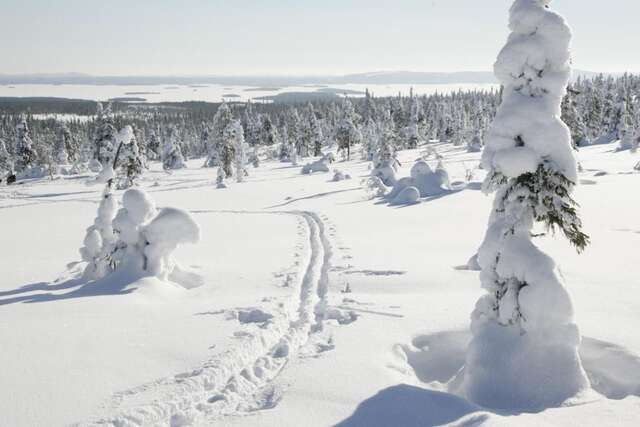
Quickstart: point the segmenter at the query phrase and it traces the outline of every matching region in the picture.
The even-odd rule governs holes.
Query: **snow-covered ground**
[[[36,181],[0,188],[1,265],[0,300],[0,426],[90,425],[105,422],[117,425],[316,426],[377,426],[490,425],[635,426],[640,418],[640,338],[637,314],[640,310],[640,282],[636,266],[640,235],[639,173],[631,173],[638,156],[616,151],[612,144],[583,148],[579,155],[584,170],[575,195],[592,245],[580,256],[562,239],[538,238],[540,246],[557,260],[575,305],[577,322],[584,337],[580,351],[587,372],[599,396],[579,405],[531,414],[491,413],[447,392],[445,385],[464,364],[470,313],[481,292],[477,272],[465,268],[483,238],[492,201],[479,190],[484,173],[475,169],[472,181],[465,187],[407,206],[393,206],[368,197],[360,181],[369,174],[369,163],[357,160],[332,165],[352,178],[333,183],[333,173],[300,174],[300,168],[278,162],[265,162],[242,184],[229,182],[229,189],[215,189],[215,169],[201,169],[202,160],[189,161],[190,168],[165,174],[156,163],[140,184],[159,205],[187,209],[201,226],[201,243],[180,247],[174,256],[189,274],[179,280],[185,287],[149,280],[98,287],[72,279],[80,269],[78,248],[97,211],[101,188],[85,186],[81,177]],[[464,183],[467,172],[477,166],[480,155],[444,144],[435,144],[453,183]],[[404,177],[425,147],[399,153]]]

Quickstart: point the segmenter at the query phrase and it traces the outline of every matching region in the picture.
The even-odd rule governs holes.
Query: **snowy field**
[[[337,94],[343,91],[354,97],[361,97],[367,89],[372,93],[379,97],[396,96],[399,92],[407,96],[412,88],[416,95],[427,95],[437,93],[445,94],[460,90],[464,91],[497,89],[499,85],[493,84],[358,84],[315,85],[272,87],[232,86],[214,84],[192,85],[144,85],[140,86],[118,85],[26,84],[0,85],[0,97],[54,97],[102,101],[118,98],[142,98],[149,102],[172,102],[195,101],[215,102],[228,101],[243,101],[256,100],[262,97],[276,95],[287,92],[302,92],[306,93],[321,92],[333,88]]]
[[[369,174],[369,162],[357,160],[332,164],[353,178],[333,183],[333,173],[300,175],[300,167],[273,161],[251,170],[246,183],[231,183],[227,189],[215,189],[215,169],[200,169],[203,159],[190,161],[189,168],[168,174],[156,163],[139,183],[159,205],[187,209],[201,226],[201,243],[180,247],[175,255],[186,273],[178,286],[151,280],[101,288],[72,279],[80,269],[78,249],[96,213],[101,188],[86,186],[82,177],[34,181],[0,189],[0,218],[3,240],[0,292],[0,426],[132,425],[298,426],[384,426],[487,425],[637,426],[640,418],[640,336],[637,325],[640,308],[637,250],[640,244],[640,174],[631,172],[638,158],[609,144],[584,148],[578,154],[583,167],[575,197],[593,244],[580,256],[563,239],[547,237],[536,240],[558,262],[572,297],[583,338],[580,354],[595,391],[599,392],[577,405],[529,414],[491,413],[447,392],[446,384],[464,364],[471,310],[481,293],[478,272],[467,270],[467,261],[476,251],[485,231],[492,200],[479,191],[485,173],[476,169],[480,156],[446,144],[434,144],[458,190],[408,206],[396,207],[368,197],[360,181]],[[424,149],[399,152],[404,177]],[[473,170],[472,180],[464,185],[468,170]]]

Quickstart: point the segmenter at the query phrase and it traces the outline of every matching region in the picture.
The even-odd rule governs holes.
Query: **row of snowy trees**
[[[96,170],[115,155],[115,131],[127,125],[132,126],[136,142],[122,156],[122,168],[126,169],[127,180],[131,183],[149,161],[160,160],[167,169],[183,167],[186,159],[206,157],[205,166],[212,167],[221,163],[226,176],[232,176],[239,124],[251,159],[255,158],[255,147],[266,147],[270,156],[295,162],[301,157],[320,156],[326,147],[337,146],[349,158],[355,145],[362,144],[364,157],[371,160],[383,145],[383,153],[415,147],[422,142],[437,140],[468,146],[471,151],[480,151],[489,124],[495,115],[502,96],[501,91],[475,91],[423,96],[404,96],[377,98],[367,91],[364,97],[333,101],[316,101],[305,105],[287,104],[221,104],[214,112],[187,105],[173,108],[149,105],[120,106],[116,113],[109,105],[98,104],[96,114],[86,120],[61,121],[50,118],[43,119],[0,112],[0,177],[12,171],[23,177],[60,173],[79,173],[88,168]],[[573,145],[577,146],[621,140],[621,148],[636,148],[640,137],[640,76],[625,75],[618,77],[598,76],[592,79],[579,79],[569,86],[562,103],[562,116],[571,131]]]

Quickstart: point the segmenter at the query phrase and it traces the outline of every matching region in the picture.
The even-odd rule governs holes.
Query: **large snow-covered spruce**
[[[488,173],[484,189],[497,192],[485,239],[478,254],[482,286],[488,293],[480,298],[472,315],[471,329],[473,336],[466,358],[466,365],[455,383],[459,393],[472,401],[486,407],[514,410],[532,410],[561,405],[590,387],[578,354],[580,334],[574,321],[572,303],[552,258],[543,253],[532,241],[533,224],[541,223],[548,229],[559,229],[579,251],[588,244],[588,237],[582,233],[575,202],[569,197],[577,180],[577,169],[568,128],[560,119],[560,107],[570,76],[570,29],[563,18],[549,9],[550,0],[516,0],[510,10],[510,35],[495,64],[495,73],[504,87],[503,100],[488,135],[482,162]]]

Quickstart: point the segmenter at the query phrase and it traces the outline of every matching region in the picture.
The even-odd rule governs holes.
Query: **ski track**
[[[330,242],[325,233],[325,225],[318,214],[306,211],[282,211],[276,212],[216,210],[192,210],[194,214],[218,213],[295,215],[303,219],[306,226],[305,234],[308,244],[298,271],[296,285],[287,304],[273,319],[269,326],[256,332],[236,345],[206,362],[198,369],[158,380],[123,392],[115,393],[106,413],[118,415],[76,425],[126,427],[149,426],[169,426],[174,427],[213,422],[222,416],[270,408],[276,405],[280,391],[275,388],[273,382],[289,361],[293,359],[313,336],[322,331],[326,313],[332,251]]]

